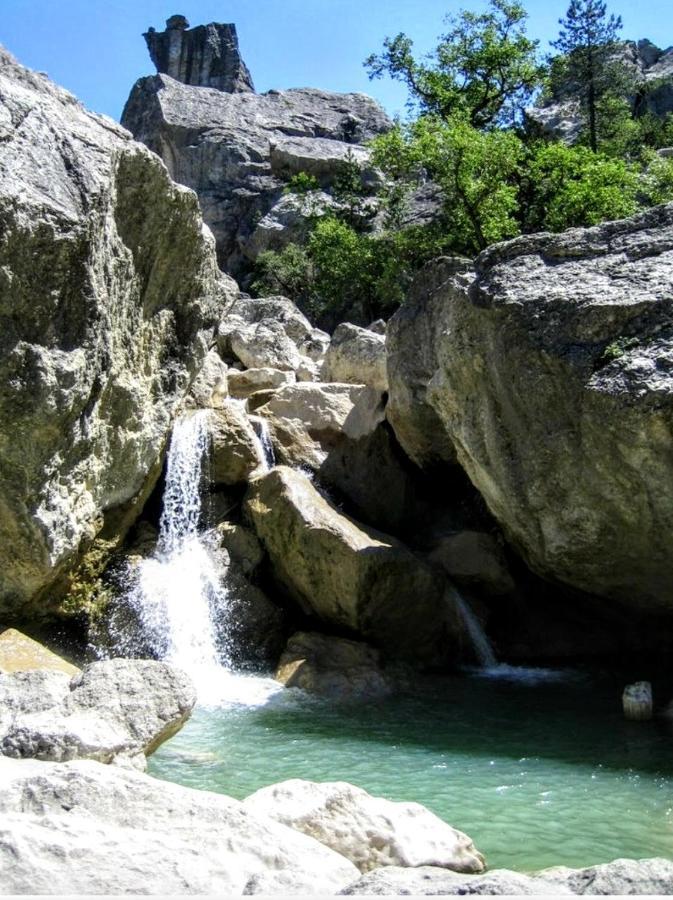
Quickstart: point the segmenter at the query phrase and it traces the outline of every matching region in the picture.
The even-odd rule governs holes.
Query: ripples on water
[[[486,855],[489,866],[531,870],[557,864],[580,866],[626,857],[673,856],[673,737],[663,722],[631,723],[621,718],[619,682],[570,671],[499,666],[494,669],[420,682],[414,689],[373,704],[337,704],[312,698],[296,690],[282,690],[270,679],[222,674],[211,690],[211,707],[199,707],[184,730],[150,759],[150,772],[165,779],[242,798],[262,786],[289,778],[348,781],[389,799],[418,801],[455,826],[467,832]]]

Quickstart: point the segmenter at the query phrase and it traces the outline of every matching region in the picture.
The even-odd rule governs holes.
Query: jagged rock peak
[[[190,29],[188,19],[177,13],[166,20],[166,31],[158,32],[151,26],[144,35],[151,58],[158,71],[188,85],[214,88],[229,93],[254,92],[254,87],[250,73],[240,54],[235,24],[211,23],[207,25],[200,25]]]

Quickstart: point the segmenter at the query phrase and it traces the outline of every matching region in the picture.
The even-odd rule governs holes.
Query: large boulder
[[[241,401],[229,400],[224,402],[220,408],[212,410],[208,424],[211,447],[209,475],[212,484],[230,486],[246,482],[254,472],[264,467],[264,451]]]
[[[317,173],[323,185],[331,182],[341,170],[350,150],[358,160],[368,159],[363,143],[392,126],[388,117],[377,103],[363,94],[341,94],[306,88],[258,94],[247,92],[231,93],[183,84],[164,74],[140,79],[133,88],[122,115],[122,124],[163,159],[175,181],[194,189],[199,196],[206,221],[215,232],[221,266],[238,277],[249,269],[249,257],[255,255],[257,225],[282,200],[287,181],[295,172],[307,170]],[[289,227],[295,234],[299,226],[293,214]],[[277,215],[273,228],[283,222]]]
[[[73,664],[50,650],[42,644],[13,628],[4,628],[0,627],[0,673],[5,674],[38,670],[62,672],[70,676],[77,674],[80,670]]]
[[[451,631],[455,628],[445,593],[445,581],[440,573],[420,560],[398,541],[355,522],[338,511],[301,472],[281,466],[253,480],[246,496],[245,509],[269,555],[275,578],[308,613],[329,624],[346,628],[372,642],[390,656],[428,663],[441,663],[450,659],[454,648]]]
[[[673,606],[673,335],[673,203],[630,219],[554,236],[541,234],[494,246],[478,257],[476,278],[470,285],[462,275],[441,280],[424,309],[415,301],[395,317],[388,333],[393,368],[414,370],[415,358],[429,357],[421,395],[437,427],[416,460],[446,457],[445,446],[452,444],[460,462],[513,545],[538,574],[649,613],[671,613]],[[406,403],[407,389],[391,375],[391,406],[399,413]],[[409,433],[403,428],[397,431],[403,446]]]
[[[386,345],[385,336],[349,323],[342,323],[335,330],[326,356],[323,376],[326,381],[342,382],[367,385],[383,392],[388,390],[388,381],[386,365]]]
[[[313,694],[340,700],[355,698],[379,698],[391,693],[392,685],[381,669],[378,651],[364,643],[312,632],[297,632],[291,636],[278,663],[275,678],[289,688],[296,687]]]
[[[0,868],[3,877],[1,890],[10,894],[151,894],[162,895],[207,894],[232,897],[250,894],[311,896],[333,894],[356,879],[359,871],[348,860],[316,841],[267,818],[258,817],[238,801],[223,795],[181,787],[136,772],[87,761],[54,764],[29,760],[18,761],[0,758]]]
[[[322,783],[293,779],[258,790],[244,801],[246,808],[260,815],[267,816],[314,838],[352,861],[362,873],[384,866],[414,867],[432,865],[460,872],[476,873],[484,870],[484,859],[469,837],[444,822],[420,804],[394,802],[370,795],[366,791],[345,782]]]
[[[360,440],[371,434],[385,417],[385,403],[381,393],[375,389],[360,385],[302,382],[294,385],[285,385],[271,395],[267,401],[256,408],[256,413],[268,422],[275,450],[280,461],[288,465],[317,470],[322,466],[330,452],[345,439]]]
[[[190,715],[196,698],[193,686],[184,674],[165,663],[151,660],[114,659],[90,664],[71,679],[62,672],[33,671],[0,676],[0,755],[62,762],[75,759],[92,759],[107,763],[112,762],[144,768],[146,756],[179,730]]]
[[[173,183],[161,162],[113,121],[87,112],[72,95],[18,64],[4,51],[0,51],[0,613],[6,620],[37,616],[55,608],[68,586],[65,577],[97,534],[117,541],[135,517],[160,472],[161,455],[172,418],[205,357],[212,332],[235,288],[217,269],[212,236],[204,227],[195,194]]]

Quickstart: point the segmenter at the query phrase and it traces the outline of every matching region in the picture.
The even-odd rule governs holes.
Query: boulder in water
[[[263,816],[257,816],[238,801],[220,794],[189,789],[135,772],[89,761],[54,763],[0,758],[0,866],[3,890],[11,894],[150,894],[163,895],[206,894],[232,897],[259,893],[267,895],[331,895],[356,879],[359,871],[348,860],[316,841]]]
[[[416,866],[433,865],[461,872],[480,872],[484,870],[484,859],[468,836],[448,825],[420,804],[394,802],[370,795],[366,791],[345,782],[320,783],[293,779],[258,790],[244,801],[246,808],[258,814],[271,817],[314,838],[352,861],[362,873],[383,866]]]
[[[308,613],[327,623],[345,628],[371,642],[389,656],[425,663],[445,663],[451,659],[455,646],[450,613],[445,596],[446,583],[440,572],[420,560],[397,540],[368,528],[344,515],[322,496],[306,475],[280,465],[250,484],[244,508],[269,556],[274,577]]]
[[[278,664],[275,678],[289,688],[296,687],[313,694],[341,700],[355,698],[379,698],[392,692],[392,686],[380,667],[379,653],[372,647],[364,643],[312,632],[297,632],[289,639]]]
[[[193,685],[182,672],[165,663],[149,660],[114,659],[89,664],[71,680],[61,672],[25,673],[0,676],[0,698],[9,715],[3,719],[0,737],[0,754],[16,758],[33,758],[60,762],[76,759],[92,759],[107,763],[130,764],[144,768],[145,757],[180,729],[189,716],[196,700]],[[37,688],[52,702],[42,699],[34,701]]]

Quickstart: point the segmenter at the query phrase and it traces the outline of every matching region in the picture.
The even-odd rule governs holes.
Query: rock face
[[[238,801],[219,794],[188,789],[137,773],[88,761],[56,764],[26,760],[0,759],[0,868],[3,874],[2,891],[12,894],[154,894],[161,895],[214,894],[231,897],[252,894],[311,896],[333,894],[357,878],[359,872],[348,860],[308,837],[270,820],[257,817]]]
[[[0,673],[5,674],[38,670],[62,672],[71,676],[77,674],[80,670],[74,665],[51,651],[45,646],[14,629],[4,629],[0,628]]]
[[[367,385],[381,391],[388,391],[388,382],[386,364],[386,356],[385,337],[374,332],[348,323],[343,323],[335,329],[326,357],[325,366],[325,380],[332,381]]]
[[[376,645],[389,656],[427,663],[446,662],[451,657],[454,646],[442,575],[417,558],[398,541],[360,525],[343,515],[320,494],[306,475],[280,465],[264,476],[253,480],[247,495],[245,509],[269,555],[276,578],[305,611],[332,625],[348,628]]]
[[[633,79],[633,88],[631,96],[625,97],[636,114],[650,113],[662,119],[673,111],[673,46],[663,51],[646,38],[637,42],[626,41],[618,47],[616,57]],[[540,127],[545,134],[573,143],[579,136],[584,123],[577,97],[576,85],[569,81],[557,89],[555,96],[550,97],[544,104],[526,110],[526,116]]]
[[[315,633],[297,632],[290,638],[278,664],[275,678],[287,687],[296,687],[308,692],[341,700],[353,698],[378,698],[391,692],[393,687],[379,667],[379,653],[373,648],[364,643]]]
[[[189,29],[189,23],[183,15],[173,15],[166,22],[166,31],[158,32],[152,27],[144,35],[151,58],[159,73],[165,74],[185,84],[212,88],[226,92],[253,92],[254,88],[250,74],[240,54],[235,25],[214,23]]]
[[[147,494],[159,473],[161,454],[171,419],[202,362],[211,333],[235,287],[217,269],[212,238],[204,228],[195,194],[172,183],[161,162],[111,120],[88,113],[72,95],[17,64],[5,51],[0,51],[0,613],[6,620],[48,612],[48,599],[32,600],[51,585],[48,597],[55,602],[64,591],[54,585],[96,535],[117,539],[136,515],[133,504]]]
[[[245,807],[260,815],[267,815],[314,838],[352,861],[362,873],[383,866],[416,866],[433,865],[461,872],[481,872],[484,868],[484,859],[468,836],[448,825],[420,804],[392,802],[369,794],[363,790],[345,782],[319,783],[295,779],[258,790],[244,801]]]
[[[323,188],[329,186],[342,168],[348,152],[364,162],[368,157],[362,143],[391,127],[390,121],[379,105],[363,94],[338,94],[312,89],[273,91],[260,95],[247,91],[231,93],[183,84],[169,74],[140,79],[132,90],[122,116],[122,124],[163,159],[174,180],[194,189],[198,193],[205,220],[215,233],[221,267],[237,276],[245,272],[253,258],[270,244],[257,227],[275,207],[274,219],[261,228],[274,231],[273,246],[282,246],[284,239],[277,234],[283,230],[287,204],[279,209],[288,178],[300,171],[315,172]],[[296,204],[292,204],[290,229],[295,233],[302,228]],[[182,41],[198,29],[187,32],[174,29],[165,40]]]
[[[391,418],[401,442],[416,450],[416,459],[446,458],[449,443],[509,539],[536,573],[652,613],[670,613],[673,606],[673,375],[673,295],[673,205],[666,205],[631,219],[555,236],[537,235],[495,246],[478,257],[476,279],[470,285],[461,276],[441,280],[424,309],[417,302],[399,312],[387,332],[391,353]],[[434,443],[425,431],[426,444],[413,444],[418,417],[403,415],[409,394],[400,377],[403,372],[417,373],[419,356],[429,364],[416,383],[424,404],[437,427]]]
[[[146,756],[180,729],[189,716],[196,699],[193,685],[183,673],[164,663],[150,660],[115,659],[90,664],[71,680],[62,672],[33,671],[0,676],[0,695],[2,711],[0,718],[0,755],[17,758],[31,758],[61,762],[76,759],[92,759],[106,763],[112,762],[144,768]]]

